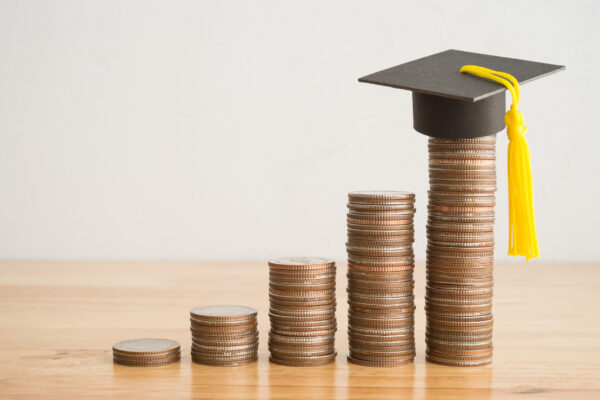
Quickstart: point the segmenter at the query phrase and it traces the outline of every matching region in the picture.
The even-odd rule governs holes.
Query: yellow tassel
[[[507,134],[509,139],[508,154],[509,221],[509,247],[508,254],[512,256],[525,256],[527,261],[534,257],[539,257],[539,250],[534,215],[531,164],[531,157],[529,147],[525,137],[527,129],[524,124],[522,114],[517,108],[520,97],[519,82],[510,74],[473,65],[466,65],[461,68],[460,72],[468,73],[503,84],[511,93],[513,101],[510,109],[505,115],[505,122],[507,126]]]

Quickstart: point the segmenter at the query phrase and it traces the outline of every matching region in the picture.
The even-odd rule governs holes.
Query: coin
[[[399,361],[373,361],[356,359],[351,356],[347,356],[348,362],[354,364],[362,366],[373,367],[394,367],[406,365],[413,363],[414,357]]]
[[[119,342],[113,345],[113,361],[118,364],[130,366],[156,366],[165,365],[180,360],[180,345],[175,341],[164,339],[134,339]]]
[[[258,347],[257,313],[255,309],[244,306],[219,305],[217,306],[206,306],[193,308],[190,314],[190,328],[192,335],[191,355],[194,362],[208,365],[225,366],[233,366],[246,364],[256,359]]]
[[[495,161],[495,135],[478,139],[464,139],[460,140],[429,138],[429,175],[430,189],[428,193],[427,247],[426,270],[427,285],[425,298],[427,361],[449,365],[476,365],[491,361],[491,351],[485,348],[490,346],[493,323],[492,309],[494,236],[493,232],[496,182]],[[474,360],[475,355],[484,360]]]
[[[194,308],[191,312],[191,317],[200,320],[207,320],[232,321],[248,319],[256,317],[257,311],[253,308],[242,306],[220,305],[214,306],[207,306]]]
[[[164,339],[133,339],[119,342],[113,345],[113,350],[123,354],[136,355],[150,355],[180,351],[180,345],[175,341]]]
[[[334,266],[335,265],[335,261],[331,259],[319,257],[283,257],[285,258],[280,258],[269,260],[269,266],[272,267],[288,268],[293,269],[316,269]]]
[[[272,360],[289,365],[298,365],[309,366],[318,365],[335,354],[334,337],[337,327],[335,316],[336,303],[335,286],[335,262],[331,259],[316,257],[288,257],[269,261],[269,293],[270,309],[269,318],[271,326],[268,345]]]

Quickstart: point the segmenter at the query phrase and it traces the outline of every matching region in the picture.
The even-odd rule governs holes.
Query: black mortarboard
[[[454,50],[449,50],[403,64],[360,78],[358,81],[413,91],[413,110],[414,130],[429,136],[444,138],[473,138],[494,134],[505,128],[504,117],[506,111],[505,94],[505,87],[498,83],[482,79],[459,72],[463,65],[477,65],[511,74],[522,84],[564,69],[563,66]]]

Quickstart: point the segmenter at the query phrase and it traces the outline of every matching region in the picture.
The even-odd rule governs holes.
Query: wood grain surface
[[[347,364],[345,265],[340,265],[338,273],[338,306],[337,363],[321,367],[301,368],[279,366],[268,363],[267,335],[268,329],[268,269],[266,263],[92,262],[0,262],[0,398],[55,399],[78,398],[126,398],[130,399],[169,398],[224,398],[328,399],[337,398],[375,399],[492,399],[600,399],[600,264],[546,264],[534,262],[498,265],[496,269],[494,363],[485,367],[462,368],[440,366],[424,362],[424,266],[419,264],[416,271],[417,312],[416,317],[417,356],[414,365],[388,369],[369,368]],[[209,304],[242,304],[258,308],[261,340],[258,363],[236,368],[209,367],[192,364],[190,358],[189,310],[195,306]],[[120,340],[141,337],[169,338],[180,341],[183,355],[181,362],[166,367],[140,368],[112,365],[111,345]]]

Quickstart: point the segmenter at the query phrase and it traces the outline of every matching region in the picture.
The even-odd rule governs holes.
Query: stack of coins
[[[474,139],[429,139],[429,171],[430,183],[427,231],[427,262],[426,313],[427,319],[426,340],[427,346],[426,357],[428,361],[446,365],[471,366],[487,364],[492,361],[492,330],[493,322],[492,309],[494,238],[493,232],[496,183],[495,146],[495,135]]]
[[[180,360],[180,344],[174,341],[165,339],[134,339],[118,342],[113,347],[113,357],[114,363],[130,366],[139,366],[143,367],[160,366],[176,362]]]
[[[257,360],[257,353],[259,341],[257,326],[257,311],[251,307],[226,305],[195,307],[190,313],[192,338],[191,357],[194,362],[207,365],[222,366],[235,366],[248,364]]]
[[[361,191],[349,193],[349,211],[347,216],[348,238],[347,246],[348,260],[348,295],[349,313],[348,317],[349,351],[348,361],[358,365],[389,367],[412,363],[415,355],[414,330],[414,282],[413,278],[414,262],[414,229],[415,197],[413,193],[392,191]]]
[[[270,306],[269,314],[271,325],[269,336],[270,361],[277,364],[292,366],[317,366],[334,362],[336,355],[334,343],[337,327],[335,314],[336,308],[336,268],[334,260],[325,258],[303,257],[292,257],[269,260],[270,274],[269,292]]]

